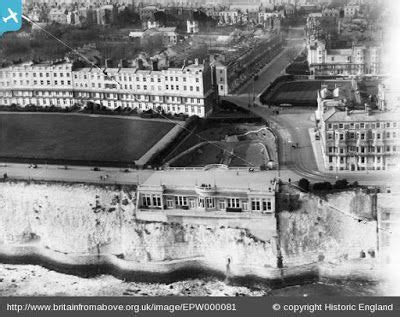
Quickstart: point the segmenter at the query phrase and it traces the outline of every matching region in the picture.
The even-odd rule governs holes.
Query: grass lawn
[[[174,127],[174,123],[119,118],[53,114],[33,114],[29,113],[19,114],[0,114],[0,158],[17,159],[37,159],[53,161],[75,161],[92,163],[99,162],[119,163],[124,162],[131,162],[138,159],[152,147],[159,140]]]
[[[263,96],[260,98],[270,98],[269,103],[278,105],[282,103],[289,103],[295,105],[303,105],[316,106],[317,101],[317,92],[321,87],[321,81],[315,80],[317,81],[299,81],[287,82],[283,83],[277,87],[274,93],[270,96]]]

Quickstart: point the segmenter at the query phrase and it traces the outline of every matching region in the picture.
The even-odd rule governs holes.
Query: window
[[[207,197],[205,198],[206,208],[214,208],[214,198],[210,197]]]
[[[261,209],[261,200],[259,199],[252,198],[251,201],[251,210],[254,211],[260,211]]]
[[[178,206],[186,206],[188,205],[187,198],[188,197],[182,196],[175,196],[175,205]]]
[[[160,207],[161,207],[161,197],[158,195],[153,195],[153,206]]]
[[[142,205],[145,206],[151,206],[151,199],[150,195],[145,195],[143,196],[142,197]]]
[[[220,200],[218,204],[218,209],[221,210],[225,210],[226,206],[226,205],[225,201],[221,200]]]
[[[167,199],[167,207],[169,208],[173,208],[174,207],[173,202],[173,200],[171,199]]]
[[[228,208],[240,208],[240,200],[237,198],[229,198],[228,201]]]

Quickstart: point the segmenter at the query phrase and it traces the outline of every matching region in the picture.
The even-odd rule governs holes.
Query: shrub
[[[348,181],[345,179],[341,179],[336,181],[333,187],[336,189],[344,189],[348,187]]]
[[[317,191],[332,190],[332,184],[329,182],[322,182],[318,183],[315,183],[313,186],[313,190]]]
[[[310,183],[307,178],[303,178],[299,180],[298,185],[302,190],[308,192],[310,188]]]

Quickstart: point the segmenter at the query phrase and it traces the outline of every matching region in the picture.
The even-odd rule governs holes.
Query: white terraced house
[[[29,63],[16,65],[0,69],[0,105],[9,105],[16,104],[22,106],[32,105],[41,106],[53,106],[65,108],[77,104],[84,105],[90,102],[102,105],[110,109],[131,107],[143,111],[151,109],[158,110],[163,110],[167,113],[176,114],[196,115],[200,117],[205,117],[212,111],[213,93],[211,81],[211,69],[207,61],[200,65],[196,60],[195,63],[184,67],[152,70],[147,70],[135,68],[108,68],[105,72],[95,67],[88,67],[75,69],[72,63],[67,62],[57,63],[43,63],[37,64]]]

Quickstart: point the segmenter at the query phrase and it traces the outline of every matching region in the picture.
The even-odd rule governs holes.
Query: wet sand
[[[171,283],[152,283],[128,282],[109,275],[101,275],[96,277],[86,278],[60,273],[35,265],[22,265],[0,264],[0,296],[352,296],[375,296],[382,295],[382,286],[374,283],[359,281],[333,281],[326,279],[321,281],[271,290],[264,286],[255,287],[235,286],[214,277],[188,279]]]

